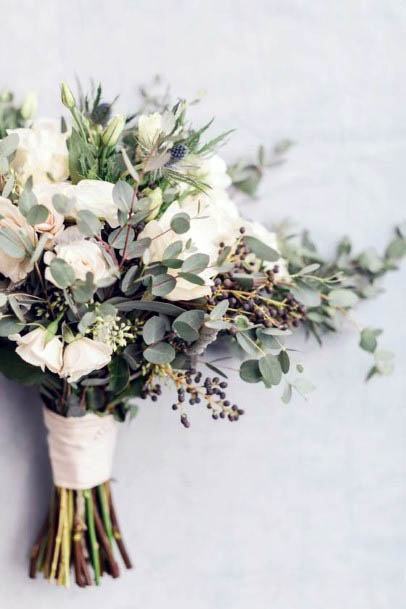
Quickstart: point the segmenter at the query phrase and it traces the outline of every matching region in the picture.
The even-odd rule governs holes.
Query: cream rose
[[[71,266],[75,273],[76,279],[85,280],[88,272],[92,273],[95,285],[100,287],[110,282],[112,278],[117,275],[118,270],[112,259],[108,255],[97,243],[82,237],[76,227],[70,227],[61,234],[53,251],[45,252],[44,259],[45,264],[50,265],[53,259],[57,257],[62,259]],[[52,275],[49,268],[45,269],[45,278],[58,287],[59,287]]]
[[[74,185],[68,182],[62,182],[50,184],[44,184],[34,187],[33,192],[37,196],[38,202],[47,206],[48,208],[53,209],[52,199],[55,194],[60,194],[72,199],[73,207],[66,215],[71,218],[75,219],[79,211],[84,210],[89,210],[100,219],[107,221],[112,228],[118,227],[118,209],[113,199],[113,190],[114,184],[100,180],[85,179]]]
[[[110,362],[112,353],[111,347],[105,343],[85,337],[81,337],[66,346],[63,358],[63,367],[61,372],[61,376],[66,377],[69,382],[76,382],[82,377],[94,371],[102,368]]]
[[[197,218],[203,215],[203,205],[199,207],[191,204],[180,207],[178,203],[173,203],[158,220],[151,220],[137,238],[142,239],[147,237],[151,238],[151,244],[144,254],[143,259],[145,264],[161,261],[167,246],[176,241],[181,241],[185,244],[191,238],[194,245],[198,241],[197,251],[208,254],[211,260],[216,248],[207,236],[202,234],[199,223],[204,221]],[[165,297],[169,300],[193,300],[210,294],[210,287],[213,283],[212,278],[216,273],[211,267],[198,274],[204,280],[205,284],[201,286],[189,282],[182,278],[178,278],[175,288]],[[174,232],[170,227],[173,216],[183,211],[190,213],[191,221],[191,226],[188,232],[180,235]],[[169,268],[168,273],[176,277],[179,271]],[[182,253],[179,257],[185,259],[190,253]]]
[[[138,137],[140,141],[145,147],[150,148],[154,145],[160,134],[162,130],[162,115],[158,113],[154,113],[147,115],[141,115],[138,120]]]
[[[38,328],[22,336],[20,334],[8,337],[17,342],[16,353],[25,361],[34,366],[39,366],[43,371],[47,368],[54,373],[60,373],[62,366],[62,359],[63,343],[59,338],[55,337],[51,338],[47,343],[46,338],[46,330],[43,328]]]
[[[231,179],[227,172],[227,165],[223,158],[218,155],[214,155],[203,160],[203,163],[199,158],[199,164],[197,168],[194,172],[194,175],[199,178],[209,186],[212,190],[224,190],[231,185]]]
[[[119,225],[118,218],[118,209],[113,199],[113,190],[114,184],[105,181],[97,180],[86,180],[81,181],[76,185],[71,187],[70,194],[75,199],[73,216],[81,210],[88,210],[94,213],[98,218],[106,220],[113,229]]]
[[[17,150],[11,165],[23,185],[31,175],[35,185],[45,182],[57,182],[67,180],[69,175],[68,151],[66,142],[68,135],[67,133],[62,134],[60,130],[60,122],[56,120],[39,120],[34,122],[30,128],[22,128],[8,131],[8,133],[16,133],[20,139]]]
[[[29,241],[34,247],[35,243],[35,232],[15,205],[10,200],[0,197],[0,228],[4,228],[13,232],[17,237],[21,236],[24,241]],[[15,283],[22,281],[33,268],[29,255],[24,246],[23,240],[21,241],[21,255],[16,257],[8,255],[1,247],[0,242],[0,273]]]

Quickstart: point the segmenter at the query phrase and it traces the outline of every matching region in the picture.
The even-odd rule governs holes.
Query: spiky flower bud
[[[37,97],[35,93],[31,92],[26,97],[24,101],[20,111],[22,116],[25,121],[31,118],[35,115],[37,108]]]
[[[125,122],[125,118],[121,115],[117,115],[111,120],[105,129],[102,134],[102,140],[103,144],[107,147],[111,147],[116,145],[121,134],[124,128]]]
[[[61,100],[65,107],[66,107],[71,110],[75,108],[76,106],[76,102],[71,90],[68,85],[64,82],[62,82],[61,87]]]

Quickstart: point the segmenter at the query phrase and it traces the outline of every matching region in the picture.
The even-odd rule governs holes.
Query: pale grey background
[[[113,607],[119,609],[402,609],[406,604],[405,363],[405,270],[387,279],[385,296],[358,308],[361,323],[385,328],[384,345],[397,353],[397,369],[391,378],[362,383],[369,357],[356,349],[357,338],[350,326],[321,351],[314,344],[304,344],[308,373],[318,386],[309,403],[298,399],[285,408],[273,393],[237,382],[232,392],[248,412],[239,424],[217,424],[196,409],[189,432],[181,428],[167,404],[144,406],[136,422],[122,432],[116,463],[117,497],[127,540],[135,555],[137,569],[116,582],[107,580],[99,590],[62,590],[26,580],[26,554],[48,500],[49,472],[38,400],[29,392],[1,380],[0,509],[0,605],[9,609]],[[406,7],[400,0],[321,0],[310,2],[298,0],[177,0],[19,1],[1,0],[1,84],[18,90],[38,89],[43,114],[58,111],[58,81],[79,76],[102,78],[110,95],[122,92],[120,107],[129,109],[136,85],[158,72],[166,75],[178,95],[190,96],[203,87],[208,93],[206,104],[195,112],[201,119],[216,115],[219,128],[235,127],[239,130],[225,152],[229,158],[288,136],[298,142],[284,167],[273,172],[262,189],[260,202],[244,204],[247,215],[270,222],[290,215],[311,228],[327,252],[337,236],[347,232],[360,247],[370,243],[382,248],[394,222],[404,219],[406,130],[405,117],[406,95],[405,65]]]

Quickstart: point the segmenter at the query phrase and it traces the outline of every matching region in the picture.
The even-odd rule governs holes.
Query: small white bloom
[[[35,243],[35,234],[33,229],[26,220],[19,210],[10,200],[0,197],[0,227],[9,229],[18,236],[19,234],[34,245]],[[22,281],[33,268],[30,258],[25,251],[21,257],[13,257],[8,255],[0,248],[0,273],[15,283]]]
[[[66,346],[63,359],[63,367],[60,375],[67,378],[70,383],[78,381],[80,378],[104,367],[111,361],[112,349],[108,344],[85,337],[81,337]]]
[[[118,271],[116,266],[112,259],[101,248],[95,241],[88,240],[81,236],[76,227],[71,227],[63,232],[58,239],[53,251],[45,252],[44,259],[45,264],[50,265],[53,259],[57,257],[62,259],[71,266],[75,273],[75,278],[84,281],[88,272],[93,274],[94,282],[96,286],[101,286],[110,281],[112,277],[116,276]],[[59,288],[48,267],[45,272],[45,278]]]
[[[255,237],[261,241],[266,245],[279,252],[278,242],[276,233],[268,230],[265,226],[258,222],[251,222],[246,220],[242,220],[241,224],[246,230],[246,235]],[[281,257],[276,262],[264,261],[264,266],[265,270],[272,269],[276,264],[279,268],[279,272],[275,275],[276,282],[279,279],[289,279],[289,273],[288,273],[286,261]]]
[[[8,338],[17,342],[16,353],[25,361],[34,366],[39,366],[43,371],[47,368],[54,373],[59,373],[62,368],[62,357],[63,343],[59,338],[54,337],[46,343],[46,330],[43,328],[38,328],[22,336],[18,334]]]
[[[162,115],[156,112],[152,114],[146,115],[141,115],[138,120],[138,136],[140,143],[148,149],[152,148],[156,142],[162,130]]]
[[[19,138],[18,148],[11,164],[19,179],[20,183],[24,185],[27,179],[31,176],[35,185],[45,182],[62,181],[66,180],[69,176],[68,150],[66,143],[68,133],[61,133],[59,120],[36,120],[30,128],[22,128],[8,131],[8,133],[16,133]]]

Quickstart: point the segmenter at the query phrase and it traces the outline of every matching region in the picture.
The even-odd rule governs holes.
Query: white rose
[[[105,181],[97,180],[90,180],[86,179],[81,181],[76,185],[71,187],[69,196],[74,197],[75,201],[74,207],[75,211],[72,215],[75,216],[78,211],[83,210],[88,210],[94,213],[100,219],[105,219],[112,228],[119,226],[118,217],[118,209],[113,199],[113,190],[114,184]]]
[[[269,231],[265,226],[258,222],[250,222],[243,219],[242,224],[246,230],[246,235],[255,237],[273,249],[279,252],[277,237],[276,233]],[[265,270],[272,269],[276,264],[279,268],[279,272],[275,275],[275,280],[282,279],[289,279],[289,275],[286,262],[283,258],[279,258],[276,262],[264,261],[264,266]]]
[[[63,346],[62,342],[59,338],[54,337],[46,343],[46,330],[43,328],[38,328],[23,336],[19,335],[10,336],[9,338],[17,342],[16,353],[25,361],[34,366],[38,366],[44,371],[46,366],[52,373],[59,373],[62,368],[62,354]]]
[[[76,227],[70,227],[63,232],[58,239],[53,251],[45,252],[44,259],[45,264],[50,265],[53,259],[57,257],[62,259],[71,266],[75,273],[75,278],[84,281],[88,272],[92,273],[95,285],[100,287],[111,281],[111,278],[117,275],[118,270],[114,262],[102,248],[95,242],[88,240],[81,236]],[[59,287],[52,275],[49,268],[45,269],[45,278],[58,287]]]
[[[23,185],[31,175],[35,185],[45,182],[58,182],[66,180],[69,176],[68,150],[66,143],[68,133],[62,134],[60,130],[60,122],[56,120],[39,120],[34,122],[30,128],[22,128],[8,131],[8,133],[16,133],[20,139],[17,150],[11,165]]]
[[[141,115],[138,120],[138,137],[140,141],[145,147],[149,149],[154,145],[160,134],[162,130],[162,115],[158,113],[155,113],[147,115]]]
[[[69,382],[75,382],[84,376],[107,365],[111,361],[112,350],[110,346],[105,343],[85,337],[81,337],[66,346],[63,359],[63,367],[60,375],[67,378]]]
[[[34,226],[36,232],[40,234],[47,234],[49,237],[46,247],[51,247],[55,239],[64,229],[64,216],[56,211],[53,205],[53,197],[57,194],[62,194],[68,196],[71,188],[71,185],[67,182],[60,183],[42,183],[32,189],[37,199],[38,203],[44,206],[49,210],[49,214],[45,222],[38,224]]]
[[[226,245],[233,245],[237,238],[239,229],[243,222],[240,216],[237,208],[234,202],[225,191],[211,191],[208,193],[186,198],[180,205],[180,210],[188,213],[190,217],[198,217],[200,218],[191,225],[191,236],[198,250],[209,254],[213,263],[217,260],[220,242]]]
[[[212,190],[220,189],[224,190],[231,185],[231,179],[227,172],[227,163],[218,155],[214,155],[201,161],[199,160],[199,167],[195,170],[194,175],[199,178],[209,186]]]
[[[215,248],[209,238],[205,239],[201,232],[199,223],[204,221],[191,215],[191,226],[188,232],[180,235],[174,232],[170,227],[171,221],[174,216],[182,211],[194,213],[197,209],[193,205],[193,209],[186,206],[181,208],[176,201],[169,207],[159,219],[148,222],[144,229],[139,235],[138,239],[142,239],[148,237],[152,240],[149,248],[144,252],[143,259],[145,264],[161,261],[166,247],[172,243],[179,240],[185,243],[192,238],[193,245],[199,237],[199,246],[196,250],[200,253],[207,253],[212,258]],[[215,274],[215,270],[211,268],[198,274],[204,280],[205,284],[201,286],[189,282],[182,278],[178,278],[175,288],[165,297],[169,300],[191,300],[209,295],[211,291],[209,287],[213,284],[212,278]],[[173,269],[168,269],[168,275],[177,276],[178,271]],[[178,257],[183,259],[190,255],[189,253],[183,253]],[[203,204],[199,210],[199,215],[203,215]]]
[[[22,237],[24,240],[28,240],[33,246],[35,243],[35,234],[33,228],[29,225],[24,217],[15,205],[9,200],[0,196],[0,228],[5,228]],[[22,255],[17,257],[7,255],[0,247],[0,273],[15,283],[22,281],[33,268],[30,258],[25,250],[23,242],[21,242],[22,248]]]

